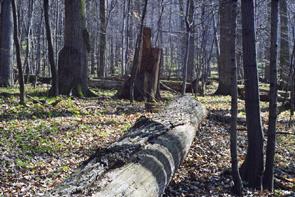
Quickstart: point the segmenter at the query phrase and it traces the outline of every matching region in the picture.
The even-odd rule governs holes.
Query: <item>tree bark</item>
[[[270,48],[271,42],[270,33],[269,34],[267,37],[265,51],[265,62],[264,77],[264,81],[268,83],[269,83],[270,77],[270,61],[269,63],[270,57]],[[266,30],[268,32],[271,32],[271,1],[268,1],[267,10],[268,16]]]
[[[236,20],[236,16],[232,16],[234,15],[228,10],[232,10],[232,6],[231,0],[220,0],[219,10],[220,30],[220,52],[218,62],[219,79],[219,83],[218,88],[215,94],[222,95],[230,95],[231,93],[231,76],[230,78],[231,72],[231,58],[236,55],[231,53],[230,46],[234,45],[235,43],[235,39],[233,39],[234,35],[233,34],[234,29],[231,29],[231,22],[232,20]]]
[[[99,150],[86,161],[71,176],[55,189],[49,192],[47,196],[71,196],[75,194],[75,196],[104,196],[108,197],[117,196],[148,196],[152,197],[157,196],[162,196],[173,175],[183,161],[187,154],[195,136],[198,126],[205,117],[207,113],[203,106],[190,97],[179,97],[168,105],[163,112],[156,115],[152,118],[141,117],[129,131],[117,142],[105,149]]]
[[[134,96],[135,90],[135,82],[140,66],[142,59],[143,48],[144,42],[144,22],[147,10],[148,0],[145,0],[141,18],[140,29],[135,46],[136,51],[135,51],[132,69],[131,72],[130,82],[129,91],[129,98],[131,102],[133,102],[135,98],[135,94]]]
[[[280,58],[280,66],[279,71],[280,81],[284,88],[285,89],[290,87],[288,83],[290,79],[291,79],[289,74],[290,58],[290,53],[289,38],[288,33],[289,35],[288,20],[288,13],[287,0],[280,0],[279,4],[280,10]]]
[[[191,10],[193,10],[193,5],[190,5],[194,2],[192,0],[188,0],[190,1],[187,1],[186,12],[186,47],[185,62],[183,66],[183,75],[182,90],[181,92],[183,96],[184,94],[185,96],[187,83],[189,72],[188,70],[192,68],[189,68],[189,64],[191,63],[190,56],[191,44],[190,46],[191,38],[191,32],[193,25],[192,21],[189,20],[192,19]],[[192,74],[191,72],[190,74]]]
[[[271,33],[270,68],[270,91],[269,114],[269,121],[267,137],[266,159],[265,172],[264,170],[263,183],[264,189],[268,189],[269,191],[273,191],[273,181],[274,159],[275,153],[276,133],[277,111],[277,94],[278,90],[277,83],[277,41],[278,37],[277,33],[278,29],[278,12],[279,0],[271,0]]]
[[[100,37],[99,42],[100,40],[99,49],[99,54],[100,52],[99,59],[99,64],[98,77],[105,77],[105,60],[106,42],[106,7],[105,3],[106,4],[105,0],[100,0],[99,3],[99,10],[100,28]]]
[[[185,51],[188,53],[187,72],[187,81],[192,82],[194,79],[195,73],[195,63],[194,65],[195,51],[194,53],[195,46],[194,41],[195,43],[194,34],[194,13],[194,1],[192,0],[187,0],[191,3],[189,3],[189,8],[188,15],[186,19],[189,24],[190,24],[190,29],[189,27],[190,34],[188,39],[189,41],[188,51]]]
[[[55,65],[54,54],[53,46],[51,37],[51,33],[49,17],[48,12],[49,7],[49,3],[48,0],[44,0],[43,3],[44,9],[45,23],[46,33],[48,48],[48,57],[50,65],[52,78],[52,87],[50,92],[48,93],[55,96],[56,96],[59,94],[58,87],[58,83],[57,70]]]
[[[14,26],[13,35],[14,33],[14,41],[16,52],[16,57],[18,72],[18,77],[20,93],[20,104],[26,105],[25,104],[25,94],[24,77],[23,72],[21,59],[20,52],[20,48],[18,34],[18,29],[17,12],[16,7],[15,0],[11,0],[12,5],[12,9]]]
[[[3,0],[0,4],[1,4],[0,9],[0,28],[1,26],[0,33],[0,86],[5,87],[11,86],[13,82],[12,75],[12,66],[13,40],[12,42],[13,34],[13,26],[11,4],[11,0]]]
[[[92,96],[93,94],[88,87],[88,76],[87,57],[87,53],[90,49],[89,42],[89,37],[85,22],[85,0],[65,0],[65,13],[64,42],[64,46],[59,53],[58,68],[58,75],[59,93],[63,95],[84,96]]]
[[[245,83],[245,106],[246,110],[247,132],[248,143],[246,159],[242,165],[241,169],[241,173],[242,179],[248,183],[250,187],[261,189],[262,183],[262,177],[264,164],[263,157],[263,136],[260,112],[260,105],[258,83],[258,75],[256,57],[255,27],[254,26],[254,9],[253,0],[242,0],[241,8],[242,10],[242,29],[243,51],[243,60]]]
[[[239,171],[238,159],[237,142],[237,125],[238,103],[238,95],[237,74],[237,65],[235,57],[235,55],[231,58],[232,75],[231,79],[232,83],[231,94],[231,117],[230,146],[231,158],[232,172],[232,176],[234,183],[234,185],[233,190],[235,194],[241,196],[242,194],[242,183]],[[232,0],[231,5],[232,3],[232,10],[228,10],[233,13],[232,14],[233,18],[231,24],[231,28],[234,32],[231,33],[235,36],[231,38],[235,41],[236,35],[236,26],[237,4],[237,0]],[[235,54],[236,49],[236,45],[229,45],[231,54]]]

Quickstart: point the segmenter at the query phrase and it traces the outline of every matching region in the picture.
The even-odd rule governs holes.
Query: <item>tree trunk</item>
[[[32,28],[31,30],[32,23],[32,19],[34,8],[34,1],[32,0],[28,0],[27,6],[28,14],[27,24],[26,29],[26,46],[25,59],[23,64],[25,69],[24,68],[25,74],[25,83],[29,83],[30,74],[31,74],[30,70],[33,69],[30,67],[32,67],[29,56],[30,56],[31,50],[31,44],[32,46],[31,40]],[[22,38],[21,36],[20,38]]]
[[[189,66],[191,60],[189,59],[191,58],[190,56],[191,44],[190,46],[191,38],[191,32],[193,25],[192,21],[189,20],[192,19],[191,12],[194,8],[193,7],[193,2],[194,1],[190,0],[188,2],[187,0],[186,13],[186,49],[185,58],[185,62],[183,66],[183,75],[182,92],[181,90],[182,95],[185,95],[186,91],[187,79],[188,79],[189,71],[191,65]],[[191,72],[190,74],[192,74]]]
[[[14,35],[14,41],[16,52],[16,57],[18,72],[18,77],[20,93],[20,103],[24,105],[25,103],[25,94],[24,77],[23,72],[21,59],[20,52],[20,48],[18,34],[18,29],[17,12],[16,7],[15,0],[13,0],[11,1],[12,5],[12,11],[13,15],[14,31],[13,29]]]
[[[255,188],[261,189],[262,183],[262,177],[264,164],[263,157],[263,135],[261,122],[260,109],[260,105],[258,83],[258,75],[256,59],[256,51],[254,19],[254,9],[253,0],[242,0],[242,25],[243,59],[245,82],[245,106],[246,110],[247,130],[248,143],[247,152],[246,158],[241,168],[241,175],[244,181],[248,182],[249,186]]]
[[[147,10],[148,0],[145,0],[141,18],[140,29],[135,46],[136,51],[135,51],[132,69],[131,72],[130,82],[129,91],[129,98],[131,102],[133,102],[135,98],[135,94],[134,96],[135,90],[135,81],[141,65],[143,49],[144,45],[149,43],[144,43],[144,22]],[[138,90],[143,90],[141,89],[140,89]],[[143,93],[140,94],[143,95]]]
[[[265,52],[265,61],[264,78],[265,82],[267,82],[268,83],[270,79],[270,61],[269,63],[270,57],[270,48],[271,42],[270,33],[269,34],[268,36],[267,36]],[[266,33],[267,32],[271,32],[271,1],[268,1],[267,9],[268,17],[266,29]]]
[[[147,102],[155,102],[155,100],[157,96],[156,94],[157,92],[159,80],[160,64],[162,51],[158,48],[152,48],[151,52],[151,56],[153,61],[150,65],[146,65],[146,66],[144,69],[144,86],[145,98]]]
[[[231,66],[232,70],[231,79],[232,83],[231,90],[231,121],[230,142],[231,161],[232,169],[232,175],[234,183],[234,185],[233,190],[235,194],[241,196],[242,194],[242,183],[241,178],[239,172],[238,160],[237,143],[237,125],[238,103],[238,96],[237,75],[237,65],[235,57],[235,55],[231,57]],[[236,0],[232,0],[231,5],[232,3],[232,10],[227,10],[231,12],[232,12],[232,16],[234,16],[231,23],[231,29],[233,30],[232,34],[235,36],[231,38],[235,41],[236,35],[236,24],[237,6],[237,2]],[[233,44],[229,46],[231,54],[235,54],[236,48],[236,46],[234,42]]]
[[[100,27],[100,37],[99,42],[100,40],[99,49],[99,54],[100,52],[99,59],[99,64],[98,77],[105,77],[105,60],[106,42],[106,9],[105,0],[100,0],[99,3],[99,9]]]
[[[234,52],[232,55],[230,48],[234,43],[235,45],[235,39],[233,39],[233,29],[231,29],[231,22],[232,20],[236,20],[236,16],[231,15],[234,14],[228,11],[233,9],[232,8],[233,4],[232,6],[231,0],[220,0],[219,10],[220,30],[220,51],[218,64],[219,78],[219,85],[216,94],[221,95],[230,95],[231,91],[231,76],[230,78],[231,72],[231,58],[236,55],[235,54]]]
[[[191,82],[194,80],[195,72],[195,67],[194,60],[195,54],[194,50],[195,46],[194,41],[195,40],[194,37],[194,1],[192,0],[187,0],[190,2],[189,5],[188,15],[186,19],[187,21],[190,25],[190,27],[188,31],[190,31],[190,34],[188,39],[189,41],[188,51],[186,51],[188,54],[187,71],[187,81]]]
[[[4,87],[11,86],[13,82],[12,75],[12,65],[13,41],[12,43],[13,31],[12,24],[13,24],[12,20],[11,1],[9,0],[3,0],[0,4],[1,4],[0,9],[0,62],[0,87]]]
[[[273,191],[273,180],[274,158],[275,153],[276,133],[277,109],[277,91],[278,93],[277,86],[277,41],[278,37],[277,33],[278,29],[278,12],[279,0],[272,0],[271,5],[271,33],[270,68],[270,91],[269,114],[269,121],[267,137],[266,159],[265,172],[264,170],[263,183],[264,189],[268,189],[269,191]]]
[[[88,76],[87,57],[87,53],[89,49],[89,39],[88,32],[85,25],[85,7],[84,9],[85,0],[65,0],[65,13],[64,42],[64,46],[59,53],[58,68],[59,66],[58,73],[59,93],[63,95],[84,96],[91,96],[93,95],[88,87]]]
[[[284,88],[289,88],[288,85],[289,80],[291,79],[289,74],[290,58],[289,35],[288,37],[289,32],[288,23],[288,13],[287,0],[280,0],[279,4],[280,8],[280,56],[280,66],[279,71],[280,81]]]
[[[186,156],[192,143],[199,125],[206,115],[206,110],[202,105],[190,97],[180,97],[167,106],[164,111],[151,118],[141,117],[135,124],[121,139],[105,149],[99,150],[83,163],[81,167],[59,186],[55,189],[49,192],[46,196],[103,196],[107,197],[118,196],[126,196],[130,197],[141,196],[162,196],[173,175],[180,165]]]
[[[58,79],[57,74],[57,70],[55,65],[54,54],[53,46],[51,37],[51,33],[49,17],[48,13],[49,5],[48,0],[44,0],[43,3],[44,9],[45,23],[46,33],[48,48],[48,57],[50,65],[52,78],[52,87],[50,93],[52,95],[57,96],[59,93],[58,89],[58,85],[57,81]]]

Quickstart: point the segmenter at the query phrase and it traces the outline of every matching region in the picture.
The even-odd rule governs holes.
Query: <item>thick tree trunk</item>
[[[270,91],[269,114],[269,123],[267,137],[266,161],[265,169],[263,179],[263,183],[264,189],[268,189],[269,191],[273,191],[273,182],[274,158],[275,154],[276,132],[277,110],[277,94],[278,90],[277,83],[277,42],[278,34],[277,36],[278,26],[278,14],[279,0],[272,0],[271,5],[271,33],[270,68]]]
[[[1,6],[0,7],[0,60],[0,86],[2,86],[6,87],[12,85],[13,80],[12,77],[12,60],[13,44],[12,40],[13,36],[13,28],[11,2],[10,0],[3,0],[2,2],[0,1]]]
[[[161,49],[157,48],[152,48],[151,52],[151,56],[153,61],[151,65],[147,65],[144,72],[144,87],[145,97],[148,102],[154,102],[156,98],[157,88],[158,90],[159,76],[160,69],[161,53],[162,55]]]
[[[228,10],[232,10],[232,6],[233,6],[230,0],[220,0],[219,11],[220,17],[219,15],[220,25],[220,52],[218,64],[219,78],[219,85],[216,94],[223,95],[230,95],[231,91],[231,65],[231,58],[236,54],[231,52],[234,52],[230,50],[230,46],[235,45],[235,39],[231,39],[234,37],[233,32],[234,30],[231,29],[231,22],[232,20],[236,20],[236,16],[233,16],[232,12]]]
[[[47,196],[103,196],[107,197],[120,196],[143,196],[148,197],[161,196],[172,177],[186,156],[194,138],[199,125],[206,115],[206,110],[202,105],[190,97],[180,97],[167,106],[164,111],[151,118],[141,117],[135,124],[121,139],[105,149],[99,150],[86,161],[82,165],[76,172],[55,189],[49,192]]]
[[[260,111],[260,105],[258,83],[258,75],[256,59],[255,31],[254,22],[254,9],[253,0],[242,0],[242,26],[243,48],[243,59],[245,82],[245,102],[247,125],[247,132],[248,142],[247,153],[246,158],[241,168],[241,175],[244,181],[248,182],[249,186],[251,187],[260,189],[262,185],[262,177],[264,165],[263,156],[263,136],[261,120]]]
[[[65,18],[64,41],[64,45],[63,49],[59,53],[58,68],[58,73],[59,93],[63,95],[84,96],[92,96],[92,94],[88,88],[88,76],[87,57],[87,53],[89,49],[89,36],[85,24],[85,10],[84,6],[85,0],[65,0]]]

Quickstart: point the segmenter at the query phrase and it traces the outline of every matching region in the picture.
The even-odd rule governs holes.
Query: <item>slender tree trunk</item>
[[[242,23],[243,57],[243,61],[245,76],[245,104],[246,112],[247,132],[248,142],[247,153],[246,158],[241,168],[241,175],[244,181],[248,182],[250,188],[251,187],[261,189],[262,183],[262,177],[264,164],[263,157],[263,136],[260,112],[260,103],[258,83],[258,75],[256,57],[255,27],[254,24],[254,7],[253,0],[242,0],[241,8],[242,10]]]
[[[187,81],[191,82],[194,80],[195,72],[195,66],[194,62],[195,56],[195,51],[194,53],[195,46],[194,41],[195,43],[194,34],[194,1],[192,0],[187,0],[190,2],[189,5],[189,11],[188,16],[186,19],[187,21],[190,25],[191,26],[189,32],[190,30],[189,41],[189,50],[186,52],[188,52],[187,77]]]
[[[12,9],[14,25],[14,41],[16,52],[16,57],[18,72],[18,77],[20,93],[20,103],[24,105],[25,105],[25,93],[24,78],[23,74],[21,58],[20,53],[20,48],[18,34],[18,29],[17,12],[16,7],[15,0],[11,0],[12,4]]]
[[[178,43],[180,47],[179,54],[178,60],[179,58],[178,67],[177,76],[179,76],[183,75],[183,68],[186,62],[186,58],[182,58],[185,57],[186,57],[186,52],[187,36],[184,32],[184,34],[182,34],[180,40],[179,38],[179,43]],[[185,5],[183,0],[178,0],[179,8],[179,13],[180,27],[178,27],[184,31],[186,27],[186,14],[184,8]],[[182,70],[182,73],[181,71]]]
[[[99,66],[98,77],[105,77],[105,66],[106,68],[105,61],[106,41],[106,9],[105,0],[100,0],[99,6],[100,30],[100,42],[99,53],[100,51],[99,60]]]
[[[128,45],[126,42],[129,40],[127,39],[128,40],[124,39],[127,37],[128,38],[127,32],[124,30],[128,28],[128,23],[127,25],[128,19],[128,15],[129,13],[128,6],[130,1],[127,2],[127,3],[128,5],[126,6],[126,3],[125,1],[123,1],[123,6],[122,13],[123,17],[122,20],[122,33],[121,42],[122,46],[121,57],[121,75],[123,78],[125,71],[126,67],[126,63],[125,59],[126,57],[126,53]],[[126,8],[127,7],[127,11],[126,13]],[[126,46],[124,45],[126,44]]]
[[[26,31],[26,46],[25,59],[23,65],[24,63],[25,69],[25,83],[28,83],[29,81],[31,67],[30,58],[29,58],[31,51],[31,35],[32,31],[31,27],[32,21],[32,14],[34,10],[34,2],[33,0],[29,0],[27,4],[28,4],[27,10],[28,8],[28,15]]]
[[[294,115],[295,107],[295,40],[294,38],[293,48],[291,57],[290,61],[291,63],[291,76],[292,74],[291,83],[292,84],[291,91],[291,96],[290,103],[291,101],[290,114],[290,119],[291,121],[291,117]]]
[[[271,42],[270,33],[267,37],[265,52],[265,61],[264,78],[265,82],[269,82],[270,78],[270,61],[269,63],[270,57],[270,46]],[[268,16],[266,30],[267,32],[271,32],[271,1],[268,1],[267,10]]]
[[[235,57],[234,55],[231,59],[232,74],[231,81],[232,79],[231,97],[232,95],[231,104],[231,115],[232,119],[231,123],[230,142],[231,161],[232,169],[232,175],[234,183],[234,187],[233,189],[235,194],[240,196],[241,194],[242,196],[242,183],[241,178],[239,172],[238,159],[237,154],[238,156],[237,147],[237,120],[238,106],[237,101],[238,97],[237,76],[237,66]],[[235,41],[236,36],[236,20],[233,20],[236,18],[237,12],[237,0],[232,0],[231,5],[232,3],[232,10],[231,10],[233,18],[231,24],[233,32],[234,37],[231,38]],[[233,43],[229,46],[231,53],[235,54],[236,45],[235,42],[231,42]]]
[[[281,84],[282,84],[284,88],[288,88],[288,83],[290,79],[289,75],[290,57],[290,53],[289,38],[288,33],[289,35],[288,20],[288,13],[287,0],[281,0],[279,1],[280,11],[280,58],[280,64],[279,73]]]
[[[0,9],[0,86],[6,87],[12,85],[13,80],[12,79],[12,62],[13,44],[12,40],[13,34],[13,28],[12,23],[13,25],[12,19],[11,0],[3,0],[0,4],[1,4]]]
[[[264,189],[269,189],[267,190],[273,191],[273,180],[274,158],[275,153],[276,133],[277,109],[277,55],[278,23],[278,12],[279,0],[271,0],[271,37],[270,60],[270,91],[269,114],[269,121],[267,137],[266,160],[265,170],[263,178],[263,183]]]
[[[48,0],[45,0],[43,1],[44,5],[43,4],[44,8],[45,23],[46,33],[48,48],[48,57],[50,65],[52,78],[52,85],[51,92],[53,93],[49,93],[55,96],[59,95],[58,90],[58,83],[57,70],[55,65],[54,54],[53,46],[51,37],[51,33],[49,17],[48,12],[49,5]]]
[[[182,95],[185,95],[186,91],[186,87],[188,76],[188,71],[190,48],[190,44],[191,38],[190,40],[191,34],[192,23],[190,23],[189,18],[190,12],[190,8],[192,1],[190,0],[188,1],[187,1],[186,18],[186,25],[187,35],[186,50],[185,63],[183,67],[183,74],[182,91]]]
[[[125,54],[125,61],[124,66],[125,64],[124,70],[124,74],[122,70],[122,76],[127,75],[129,68],[128,70],[129,66],[129,39],[130,41],[129,36],[130,32],[129,28],[130,14],[131,0],[128,0],[127,5],[127,9],[126,24],[125,29],[126,33],[125,38],[125,43],[126,45],[125,52],[124,56]]]

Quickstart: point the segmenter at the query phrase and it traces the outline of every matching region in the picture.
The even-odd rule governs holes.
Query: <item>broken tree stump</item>
[[[66,180],[60,185],[53,190],[48,192],[46,196],[98,196],[111,197],[115,196],[142,197],[151,197],[160,196],[163,194],[173,175],[183,161],[189,150],[194,138],[199,125],[207,115],[206,108],[189,96],[185,96],[178,98],[170,103],[163,112],[157,114],[152,118],[141,117],[134,125],[121,139],[105,149],[99,150],[86,161]]]
[[[118,90],[117,97],[123,99],[130,99],[130,93],[131,79],[134,79],[134,99],[138,100],[142,100],[146,99],[150,102],[160,96],[156,94],[158,89],[159,77],[161,58],[162,54],[162,50],[158,48],[153,48],[152,45],[151,33],[151,28],[145,27],[143,29],[142,40],[140,48],[136,49],[139,53],[137,60],[138,64],[134,64],[132,69],[133,71],[137,70],[139,72],[132,72],[130,78],[126,80],[121,90]]]

